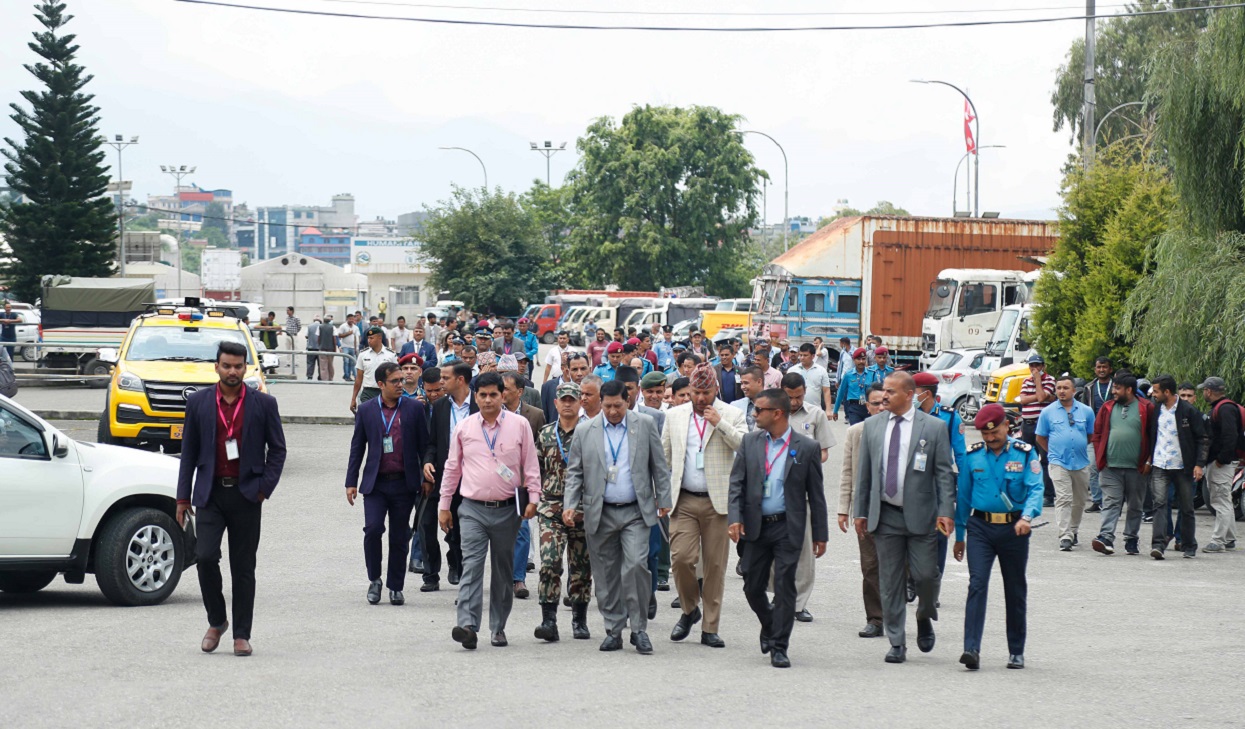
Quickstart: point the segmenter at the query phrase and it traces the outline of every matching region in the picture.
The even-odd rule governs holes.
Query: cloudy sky
[[[481,185],[479,163],[464,153],[437,150],[439,146],[469,146],[486,161],[490,185],[520,191],[545,174],[545,159],[528,148],[529,141],[568,142],[568,151],[552,158],[554,183],[575,164],[574,141],[594,117],[621,117],[635,104],[712,105],[745,117],[744,127],[769,133],[784,145],[789,159],[791,216],[828,214],[838,198],[863,209],[884,198],[925,216],[950,214],[954,167],[964,152],[961,99],[951,88],[910,84],[909,78],[937,78],[968,88],[981,115],[981,144],[1007,147],[982,151],[981,208],[1011,217],[1050,217],[1058,204],[1059,172],[1071,150],[1067,131],[1053,132],[1049,99],[1054,76],[1072,41],[1083,34],[1083,22],[969,28],[771,33],[670,33],[494,28],[291,15],[188,4],[167,0],[68,0],[83,62],[96,77],[89,87],[101,109],[102,131],[142,137],[125,155],[125,172],[139,197],[172,188],[159,164],[198,165],[191,181],[208,188],[225,187],[250,205],[326,204],[334,193],[352,192],[363,219],[395,216],[445,198],[452,184]],[[382,15],[563,23],[717,26],[856,25],[1078,15],[1076,0],[889,0],[819,2],[812,0],[429,0],[427,4],[520,8],[649,11],[643,15],[560,14],[418,6],[415,0],[248,0],[248,4]],[[34,81],[20,65],[35,59],[25,45],[35,27],[31,0],[0,1],[0,88],[7,104]],[[782,156],[770,141],[751,135],[747,143],[776,182],[769,195],[768,219],[782,220]],[[844,14],[765,16],[722,15],[747,12]],[[15,125],[0,119],[0,135],[13,136]],[[931,15],[929,10],[983,10],[991,11]],[[997,12],[1038,5],[1052,10]],[[1116,12],[1118,5],[1099,2],[1100,12]]]

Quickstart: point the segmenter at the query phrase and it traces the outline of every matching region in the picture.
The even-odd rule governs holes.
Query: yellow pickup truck
[[[703,311],[700,315],[700,327],[703,331],[706,339],[712,340],[715,335],[723,329],[742,329],[749,332],[752,323],[751,306],[751,299],[742,298],[740,299],[727,299],[718,302],[714,310],[710,311]]]

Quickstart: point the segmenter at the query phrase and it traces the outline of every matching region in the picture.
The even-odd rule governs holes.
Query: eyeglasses
[[[388,378],[385,382],[390,385],[401,385],[404,379],[400,378]]]

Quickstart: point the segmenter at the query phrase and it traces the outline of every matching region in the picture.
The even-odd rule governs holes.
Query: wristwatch
[[[1022,520],[1026,522],[1031,524],[1032,520],[1032,517],[1028,516],[1022,516],[1021,519]]]

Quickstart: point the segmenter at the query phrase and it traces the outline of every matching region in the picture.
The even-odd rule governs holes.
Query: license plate
[[[184,425],[174,425],[170,427],[170,437],[173,439],[179,440],[183,438],[183,433]]]

